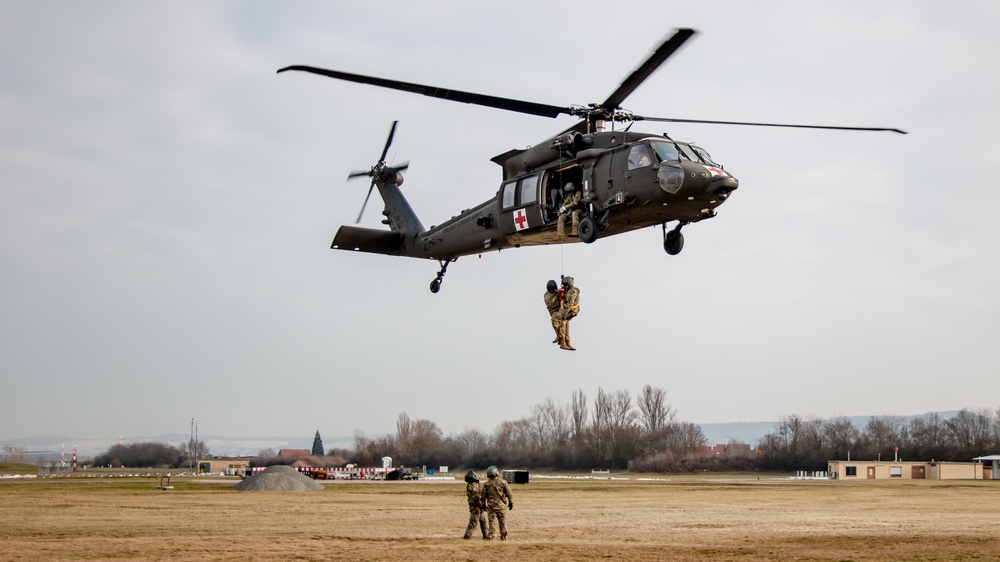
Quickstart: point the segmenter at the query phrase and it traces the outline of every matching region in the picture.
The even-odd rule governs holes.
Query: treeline
[[[967,462],[976,457],[1000,453],[1000,411],[962,409],[953,418],[943,419],[937,414],[909,419],[887,416],[872,416],[861,429],[844,417],[824,420],[793,415],[780,419],[773,431],[765,435],[758,444],[757,464],[761,470],[826,470],[828,459],[844,460],[848,458],[862,460],[892,460],[898,457],[903,460],[938,461],[958,461]]]
[[[668,466],[674,470],[695,470],[707,441],[699,425],[676,420],[676,412],[666,400],[666,391],[647,385],[634,397],[626,390],[610,392],[599,389],[592,403],[582,390],[574,391],[568,403],[558,405],[550,398],[532,407],[528,415],[518,420],[502,422],[490,435],[478,429],[468,429],[458,435],[444,436],[436,422],[424,419],[412,419],[405,413],[398,415],[396,434],[369,439],[361,432],[356,432],[351,462],[363,466],[379,466],[383,457],[392,457],[395,465],[421,466],[482,467],[493,465],[511,467],[572,469],[643,469],[646,463],[659,459],[657,466]]]
[[[116,444],[103,453],[95,456],[91,463],[95,467],[164,468],[179,468],[188,466],[192,458],[206,458],[209,454],[208,449],[203,442],[197,441],[193,443],[183,443],[176,447],[165,443],[153,442],[144,442],[128,444]]]

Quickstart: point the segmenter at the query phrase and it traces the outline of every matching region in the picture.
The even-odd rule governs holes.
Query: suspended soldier
[[[488,539],[487,518],[484,508],[482,493],[482,489],[478,477],[474,471],[469,470],[465,476],[465,480],[467,484],[466,490],[467,498],[470,514],[469,522],[463,538],[470,540],[478,524],[484,540]]]
[[[560,349],[573,351],[577,350],[571,345],[569,325],[570,327],[570,320],[579,314],[579,307],[580,291],[574,284],[574,279],[570,276],[564,276],[562,279],[563,291],[561,336]]]
[[[556,336],[552,343],[558,344],[562,345],[562,296],[557,284],[554,280],[549,280],[547,284],[547,289],[544,295],[544,300],[548,311],[550,315],[551,323]]]
[[[495,521],[499,526],[500,540],[507,540],[506,515],[506,510],[512,510],[513,506],[511,490],[507,482],[500,476],[496,466],[490,466],[487,470],[488,481],[483,486],[482,497],[488,513],[489,523],[489,530],[488,537],[491,541],[495,536]]]

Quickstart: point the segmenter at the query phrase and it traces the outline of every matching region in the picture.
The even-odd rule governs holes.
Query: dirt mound
[[[300,473],[290,466],[282,465],[274,465],[245,479],[230,489],[241,491],[317,491],[325,488],[322,484]]]

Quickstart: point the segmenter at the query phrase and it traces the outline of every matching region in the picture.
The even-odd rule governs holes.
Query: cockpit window
[[[700,159],[697,154],[689,145],[683,144],[677,144],[682,153],[683,157],[694,162],[698,162]]]
[[[646,167],[652,164],[652,160],[650,156],[648,147],[644,144],[639,144],[631,147],[628,158],[627,170],[632,170]]]
[[[652,146],[660,162],[661,161],[675,161],[680,159],[679,151],[674,143],[664,142],[651,142]]]
[[[709,154],[703,149],[699,147],[691,145],[691,148],[697,152],[697,153],[704,162],[713,166],[720,167],[720,165],[713,161]]]

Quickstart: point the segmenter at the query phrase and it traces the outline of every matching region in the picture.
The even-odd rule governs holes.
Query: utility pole
[[[189,464],[190,472],[194,473],[193,472],[194,461],[193,457],[194,457],[193,451],[194,447],[194,430],[195,420],[196,419],[192,418],[191,423],[191,430],[188,447],[189,457]]]

